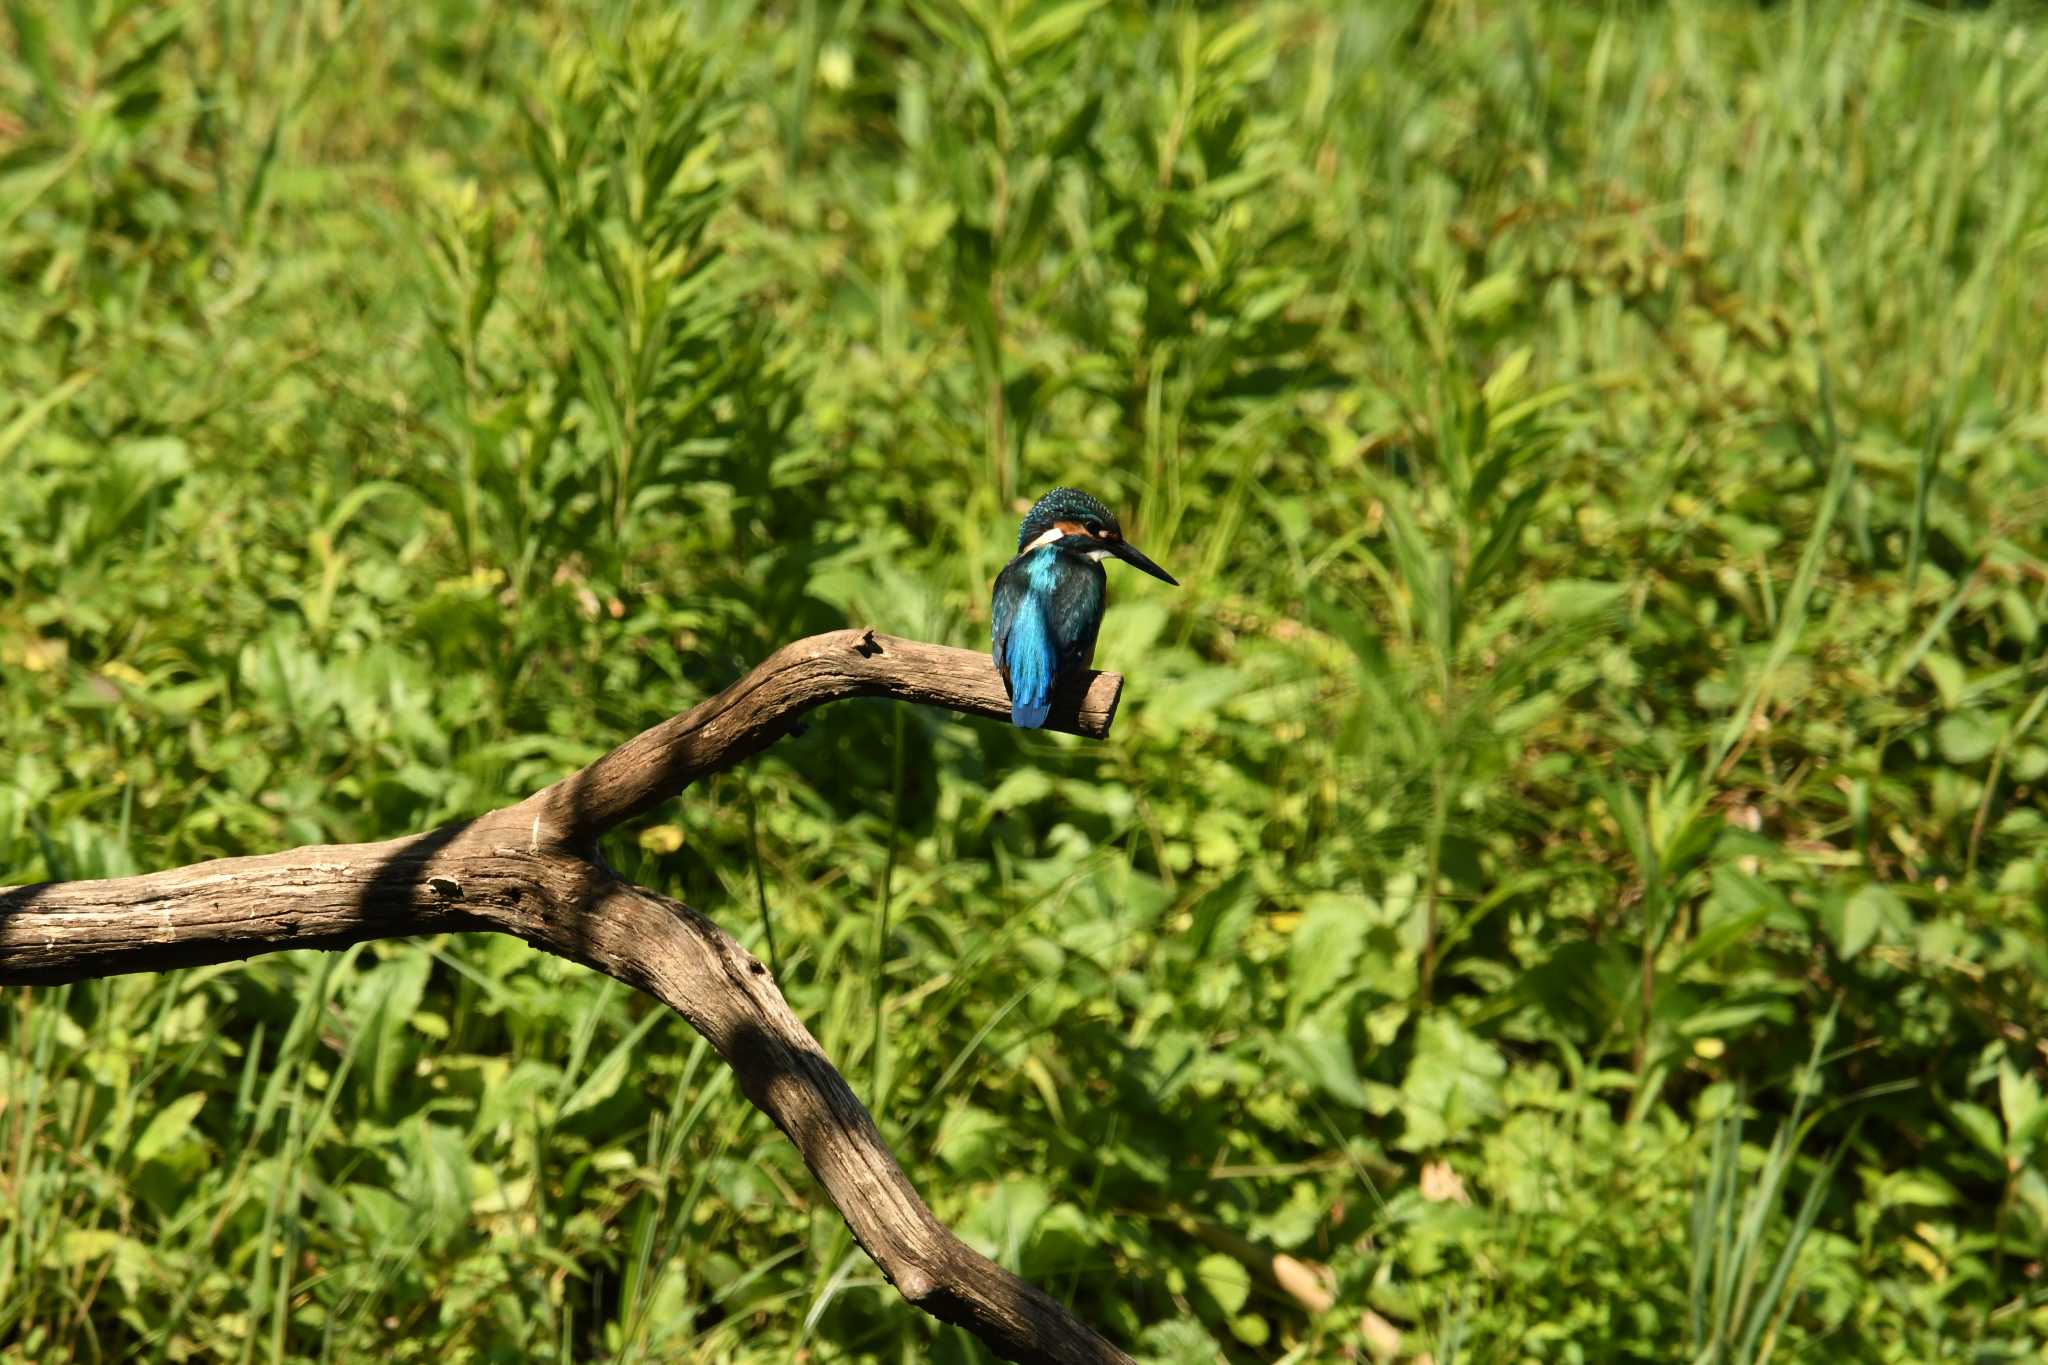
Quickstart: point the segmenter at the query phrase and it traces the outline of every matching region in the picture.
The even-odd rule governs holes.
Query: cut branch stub
[[[1009,701],[987,655],[859,631],[840,631],[790,644],[715,698],[630,740],[588,767],[519,803],[470,820],[382,843],[303,848],[112,880],[67,882],[0,890],[0,984],[54,983],[239,959],[288,948],[337,948],[373,939],[476,929],[508,933],[646,991],[684,1016],[734,1069],[744,1093],[787,1134],[863,1247],[910,1302],[935,1317],[965,1327],[1003,1358],[1023,1362],[1126,1362],[1130,1359],[1049,1297],[968,1248],[933,1215],[898,1167],[867,1112],[783,998],[765,967],[713,921],[679,903],[616,879],[595,856],[596,836],[774,742],[814,706],[845,697],[880,696],[1006,719]],[[1113,720],[1122,684],[1117,674],[1093,674],[1057,699],[1048,728],[1102,738]]]

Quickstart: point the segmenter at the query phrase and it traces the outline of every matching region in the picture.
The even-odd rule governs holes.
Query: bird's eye
[[[1101,522],[1090,518],[1085,524],[1086,529],[1090,535],[1099,538],[1103,533],[1104,528]]]

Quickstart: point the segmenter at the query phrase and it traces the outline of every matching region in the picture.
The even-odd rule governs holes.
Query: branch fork
[[[719,695],[630,739],[591,764],[516,804],[430,831],[377,843],[313,846],[124,878],[0,889],[0,984],[50,984],[240,959],[289,948],[340,948],[372,939],[482,930],[507,933],[648,993],[683,1016],[733,1069],[746,1096],[788,1136],[863,1248],[908,1301],[935,1318],[966,1328],[1004,1359],[1020,1362],[1127,1362],[1131,1359],[1046,1295],[967,1247],[937,1219],[901,1171],[866,1110],[783,998],[767,968],[706,915],[614,875],[597,855],[600,836],[788,735],[811,708],[846,697],[879,696],[1007,721],[1009,697],[986,654],[847,629],[788,644]],[[1058,698],[1046,728],[1101,739],[1113,723],[1123,680],[1098,672]]]

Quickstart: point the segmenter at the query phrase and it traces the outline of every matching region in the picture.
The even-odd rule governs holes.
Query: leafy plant
[[[1210,1360],[2024,1359],[2048,1334],[2043,1297],[2044,676],[2041,192],[2048,37],[2024,6],[1116,5],[1033,0],[494,7],[67,2],[7,7],[0,103],[0,880],[116,876],[219,856],[407,832],[506,801],[722,687],[775,645],[849,621],[978,648],[1022,500],[1064,481],[1099,493],[1184,588],[1116,579],[1099,661],[1129,679],[1114,737],[1091,745],[853,703],[614,842],[611,861],[749,934],[944,1218],[1147,1357]],[[28,1359],[977,1359],[880,1283],[789,1153],[680,1022],[514,942],[454,938],[14,994],[0,1031],[0,1351]]]

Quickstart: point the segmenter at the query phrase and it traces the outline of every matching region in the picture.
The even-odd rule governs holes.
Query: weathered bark
[[[1006,1359],[1022,1362],[1127,1362],[1125,1356],[1049,1297],[966,1247],[929,1210],[893,1159],[870,1116],[782,997],[766,967],[716,924],[689,907],[618,879],[596,854],[600,834],[785,736],[806,711],[839,697],[878,696],[1007,719],[1008,699],[987,655],[859,631],[840,631],[790,644],[714,698],[637,736],[582,770],[509,807],[428,832],[371,844],[308,847],[113,880],[52,883],[0,891],[0,983],[55,983],[239,959],[288,948],[337,948],[372,939],[469,930],[507,932],[645,991],[681,1014],[736,1072],[745,1095],[786,1133],[864,1248],[906,1299],[935,1318],[961,1325]],[[1121,677],[1098,673],[1056,704],[1049,728],[1098,738],[1107,734],[1120,696]]]

